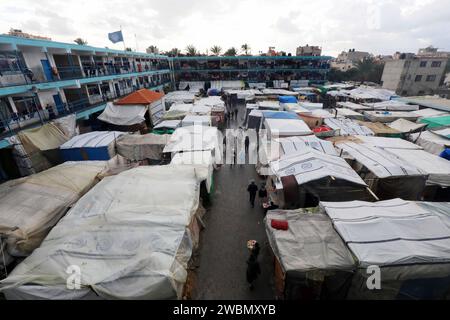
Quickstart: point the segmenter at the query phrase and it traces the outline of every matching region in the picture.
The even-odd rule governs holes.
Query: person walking
[[[249,285],[250,290],[253,290],[254,286],[253,282],[256,280],[261,272],[260,266],[256,256],[252,251],[252,253],[247,261],[247,268],[246,275],[247,281]]]
[[[254,208],[254,204],[256,196],[257,191],[258,193],[258,188],[254,180],[251,180],[250,184],[248,185],[247,190],[249,193],[249,200],[252,207],[253,208]]]
[[[234,117],[237,123],[238,117],[238,107],[236,106],[234,110]]]
[[[260,199],[261,203],[261,205],[267,201],[268,194],[264,184],[262,184],[261,188],[259,190],[258,195]]]

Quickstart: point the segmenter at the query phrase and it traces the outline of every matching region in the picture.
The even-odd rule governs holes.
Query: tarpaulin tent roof
[[[262,109],[266,109],[279,110],[280,108],[280,103],[277,101],[273,101],[263,100],[265,101],[261,101],[257,102],[258,107],[262,110]]]
[[[112,142],[116,140],[120,136],[126,134],[126,133],[115,131],[95,131],[83,134],[74,137],[62,145],[61,144],[60,149],[83,148],[93,147],[93,148],[97,147],[101,147],[108,146]]]
[[[262,111],[263,117],[267,119],[299,119],[298,115],[294,113],[290,112],[276,111]]]
[[[155,126],[154,129],[174,129],[178,128],[181,124],[181,120],[164,120]]]
[[[406,161],[398,158],[387,151],[381,148],[369,145],[370,144],[360,144],[352,142],[337,142],[337,146],[342,149],[345,153],[343,154],[344,158],[348,155],[355,159],[367,168],[379,178],[385,178],[395,176],[404,176],[419,175],[424,176],[427,174]]]
[[[400,132],[405,133],[410,133],[419,131],[426,127],[428,125],[412,122],[401,118],[387,125],[390,127]]]
[[[223,107],[225,106],[225,102],[222,100],[220,96],[209,96],[211,97],[202,98],[196,101],[195,101],[194,105],[200,105],[212,107]]]
[[[450,148],[450,138],[445,137],[438,134],[432,131],[424,131],[426,132],[416,133],[411,135],[411,140],[417,144],[422,147],[428,152],[436,155],[440,155],[442,151],[446,148]]]
[[[421,149],[423,148],[411,142],[398,138],[377,137],[375,136],[365,136],[357,135],[356,137],[361,140],[365,143],[375,146],[388,149],[392,148],[399,149]]]
[[[187,115],[182,121],[181,126],[183,127],[196,125],[198,124],[206,126],[210,126],[211,124],[211,118],[210,116],[194,115]]]
[[[311,112],[311,111],[303,107],[302,107],[297,103],[281,103],[280,105],[284,110],[297,113],[300,114],[310,114]]]
[[[161,160],[162,153],[165,146],[170,139],[170,135],[161,135],[155,134],[149,133],[151,134],[139,135],[123,135],[117,139],[117,153],[125,158],[133,161],[144,160],[144,159]]]
[[[345,160],[339,157],[327,155],[312,149],[308,149],[299,152],[283,156],[278,160],[270,163],[270,169],[277,177],[280,182],[280,177],[294,175],[297,181],[298,185],[300,185],[327,177],[333,177],[337,179],[341,179],[362,186],[368,186],[361,178],[348,164]],[[277,188],[281,189],[282,187],[281,183],[277,181]]]
[[[382,123],[392,122],[396,120],[401,118],[406,119],[412,121],[416,121],[418,118],[418,116],[412,112],[404,111],[363,111],[364,116],[368,119],[373,122],[384,122]]]
[[[450,233],[449,222],[450,216],[441,214],[438,209],[433,209],[432,202],[425,206],[418,202],[405,201],[400,199],[395,199],[373,203],[360,201],[342,202],[321,202],[321,206],[332,220],[336,229],[357,258],[361,266],[366,267],[373,265],[382,266],[450,262]],[[446,203],[447,213],[450,209],[450,203]]]
[[[56,149],[65,142],[71,138],[67,136],[53,123],[48,123],[44,125],[37,128],[32,129],[24,130],[18,133],[18,137],[19,137],[26,150],[30,152],[35,148],[42,151]]]
[[[353,110],[371,110],[372,108],[368,106],[351,102],[338,102],[337,105],[338,107],[342,107],[347,108]]]
[[[194,105],[192,104],[183,104],[179,103],[181,104],[174,104],[170,107],[169,112],[172,111],[176,111],[185,112],[187,113],[191,111]]]
[[[120,299],[168,299],[181,298],[182,290],[187,277],[187,263],[191,257],[193,242],[188,227],[193,220],[199,205],[199,184],[205,177],[199,177],[194,166],[143,166],[123,172],[116,176],[105,178],[79,201],[48,235],[40,248],[14,269],[14,271],[0,283],[7,297],[26,299],[40,298],[53,299],[79,299],[83,298]],[[81,266],[81,290],[69,290],[66,286],[67,277],[66,268],[71,265]]]
[[[278,135],[279,137],[290,136],[299,136],[312,134],[312,132],[305,122],[300,119],[265,119],[264,124],[265,128],[270,132],[270,135],[274,136]]]
[[[324,214],[315,214],[305,213],[301,210],[272,210],[267,213],[265,220],[265,227],[270,245],[275,255],[279,260],[284,272],[291,271],[298,271],[302,272],[324,270],[345,270],[352,269],[355,263],[350,252],[338,234],[334,229],[330,219]],[[289,227],[288,230],[280,230],[274,229],[271,225],[272,219],[284,220],[288,222]]]
[[[99,120],[112,124],[122,126],[129,126],[141,123],[145,121],[145,114],[147,111],[147,106],[141,105],[128,105],[125,107],[117,105],[111,102],[108,102],[106,107],[102,113],[98,117]]]
[[[323,104],[321,103],[303,102],[299,102],[299,105],[304,108],[308,110],[313,111],[311,110],[323,109]]]
[[[444,116],[440,117],[424,118],[420,119],[420,122],[428,124],[428,128],[432,128],[444,126],[450,126],[450,116]]]
[[[98,174],[106,168],[106,162],[102,161],[67,162],[42,172],[20,179],[12,180],[0,185],[0,235],[6,236],[8,253],[14,256],[25,256],[31,253],[41,242],[49,231],[66,212],[68,208],[95,184]]]
[[[351,119],[333,118],[328,118],[323,121],[327,126],[334,130],[339,130],[339,134],[342,136],[365,135],[374,135],[374,132],[368,128],[359,124]]]
[[[334,112],[336,113],[338,117],[344,117],[350,119],[364,120],[364,116],[362,114],[351,109],[345,108],[336,108]]]
[[[412,112],[417,115],[421,118],[433,117],[446,116],[450,115],[449,113],[444,111],[432,109],[433,108],[426,108],[415,111]]]
[[[178,103],[176,102],[185,103],[193,103],[195,99],[195,94],[190,92],[181,90],[182,91],[174,91],[167,93],[164,97],[165,102],[170,103]]]
[[[414,97],[404,97],[396,98],[396,100],[398,100],[409,103],[416,104],[426,107],[444,111],[449,112],[450,112],[450,100],[436,96],[416,96]]]
[[[419,110],[419,106],[417,105],[413,105],[396,100],[388,100],[390,101],[385,101],[374,103],[366,103],[364,104],[368,106],[375,110],[380,110],[399,111],[415,111]]]
[[[165,94],[145,89],[140,89],[123,98],[122,98],[115,102],[115,104],[120,105],[148,105],[152,103],[161,99],[164,95]]]

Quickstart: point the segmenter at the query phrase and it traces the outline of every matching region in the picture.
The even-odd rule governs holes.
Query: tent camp
[[[336,135],[344,136],[363,135],[374,135],[374,132],[368,128],[350,119],[336,118],[328,118],[324,120],[324,124],[333,130],[338,133]]]
[[[148,109],[151,123],[149,124],[152,126],[156,125],[161,119],[163,115],[164,111],[163,103],[162,99],[164,95],[164,93],[153,91],[146,89],[140,89],[121,99],[115,102],[115,104],[124,106],[128,106],[132,105],[134,106],[139,105],[144,106]]]
[[[150,133],[145,135],[124,135],[119,137],[116,144],[117,149],[117,153],[123,157],[131,161],[135,161],[150,160],[158,161],[162,160],[162,156],[163,150],[165,146],[169,140],[170,136],[168,135],[164,135],[154,134]]]
[[[23,178],[9,181],[0,185],[0,236],[6,245],[4,253],[6,257],[0,256],[0,261],[8,265],[8,261],[1,261],[4,259],[12,261],[12,257],[23,257],[28,255],[36,249],[50,230],[74,203],[98,181],[97,177],[106,167],[106,161],[87,161],[85,162],[67,162],[36,174]]]
[[[379,199],[383,200],[395,198],[401,198],[407,200],[420,200],[423,194],[425,188],[425,184],[428,177],[426,173],[415,167],[408,162],[393,155],[389,152],[381,148],[367,144],[363,144],[352,142],[337,142],[336,147],[341,151],[340,154],[364,180],[372,191],[376,194]]]
[[[283,156],[278,160],[270,162],[270,167],[271,173],[267,181],[267,190],[269,190],[271,200],[281,208],[291,209],[316,206],[319,201],[324,201],[327,199],[336,199],[332,201],[347,201],[352,199],[373,200],[373,197],[367,189],[367,185],[361,178],[348,164],[345,160],[339,157],[333,156],[311,149],[307,149],[299,152]]]
[[[195,247],[199,228],[196,217],[199,209],[199,183],[206,178],[199,176],[200,172],[189,166],[144,166],[129,170],[115,176],[105,178],[83,197],[51,231],[38,249],[13,270],[6,279],[0,282],[0,287],[7,299],[168,299],[181,298],[183,289],[187,276],[187,264]],[[81,290],[71,290],[67,289],[67,271],[69,266],[78,266],[82,269]]]
[[[265,219],[265,227],[270,246],[275,257],[274,262],[274,279],[277,298],[289,300],[344,299],[347,293],[346,289],[351,282],[355,263],[350,252],[334,228],[330,220],[325,214],[317,213],[310,213],[301,210],[273,210],[268,212]],[[272,221],[281,221],[288,222],[288,230],[277,230],[272,225]]]
[[[342,117],[350,119],[363,120],[364,120],[364,116],[362,114],[351,109],[345,108],[337,108],[331,112],[333,114],[338,117]]]
[[[112,131],[95,131],[76,136],[60,146],[61,158],[65,161],[101,160],[110,160],[116,153],[115,146],[117,138],[125,134],[124,132]]]
[[[359,201],[343,202],[321,202],[321,207],[332,220],[335,228],[357,260],[357,268],[346,298],[353,299],[441,299],[448,298],[448,289],[450,285],[450,213],[450,203],[433,203],[405,201],[400,198],[372,203]],[[380,290],[371,290],[366,286],[367,278],[373,273],[368,271],[369,266],[376,266],[381,267]]]

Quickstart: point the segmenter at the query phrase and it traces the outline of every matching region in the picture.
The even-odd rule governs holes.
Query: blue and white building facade
[[[52,118],[75,113],[79,119],[84,118],[105,108],[106,101],[126,95],[137,89],[144,88],[155,90],[160,90],[171,84],[171,75],[169,58],[165,56],[81,45],[0,35],[0,148],[6,146],[6,142],[3,138],[21,129],[44,123]]]

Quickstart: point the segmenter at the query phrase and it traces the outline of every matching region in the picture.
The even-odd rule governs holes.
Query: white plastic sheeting
[[[344,117],[349,119],[364,120],[364,116],[362,114],[351,109],[345,108],[338,108],[331,112],[339,117]]]
[[[321,206],[332,220],[336,229],[357,258],[362,267],[367,267],[371,265],[384,266],[446,262],[450,262],[450,216],[440,214],[429,205],[425,206],[418,202],[405,201],[400,199],[394,199],[373,203],[359,201],[343,202],[321,202]],[[450,203],[446,203],[446,209],[450,211]]]
[[[73,138],[60,146],[60,149],[85,148],[91,148],[108,146],[118,138],[127,133],[115,131],[95,131],[73,137]]]
[[[419,117],[417,115],[411,112],[403,111],[363,111],[364,116],[369,120],[373,122],[379,122],[383,123],[392,122],[396,120],[401,118],[412,121],[416,121]]]
[[[299,105],[304,108],[311,111],[321,109],[323,109],[323,104],[321,103],[303,102],[299,102]]]
[[[149,134],[141,135],[125,135],[118,138],[117,143],[117,153],[122,156],[129,160],[138,161],[146,159],[157,160],[161,160],[163,149],[171,137],[168,135],[163,135],[153,134]]]
[[[331,128],[333,130],[339,130],[339,135],[342,136],[365,135],[374,135],[374,132],[368,128],[359,124],[351,119],[333,118],[328,118],[324,120],[324,124]]]
[[[341,179],[358,185],[366,186],[366,184],[361,178],[348,164],[345,160],[339,157],[327,155],[312,149],[309,149],[282,157],[279,160],[271,162],[270,165],[271,172],[277,177],[277,181],[276,185],[277,189],[282,189],[281,177],[294,175],[299,186],[300,185],[313,181],[328,177],[333,177],[337,179]]]
[[[417,132],[427,126],[426,124],[417,123],[413,122],[403,119],[399,119],[387,125],[390,127],[398,131],[398,132],[405,133]]]
[[[302,107],[297,103],[280,103],[281,110],[282,109],[286,111],[294,112],[298,114],[311,114],[311,111],[303,107]]]
[[[164,120],[155,126],[154,129],[174,129],[178,128],[181,124],[181,120]]]
[[[417,105],[413,105],[405,103],[400,101],[394,100],[388,100],[390,101],[385,101],[374,103],[368,103],[364,104],[366,105],[372,108],[370,109],[377,110],[399,111],[415,111],[419,110],[419,106]]]
[[[198,125],[209,126],[211,125],[211,117],[209,116],[192,115],[188,115],[182,120],[181,125],[182,127]]]
[[[276,137],[301,136],[313,134],[311,130],[304,121],[300,120],[292,119],[273,119],[269,118],[264,120],[265,129],[267,129],[271,137]]]
[[[448,116],[449,114],[449,113],[444,111],[432,109],[430,108],[425,108],[412,112],[421,118],[437,117],[444,116]]]
[[[303,213],[302,210],[270,210],[266,216],[265,221],[265,225],[266,231],[270,245],[275,255],[278,259],[284,272],[291,271],[297,271],[302,272],[324,270],[344,270],[353,269],[355,263],[350,252],[347,248],[342,240],[334,229],[330,220],[325,214],[317,214]],[[271,219],[286,220],[289,226],[288,230],[278,230],[271,227]]]
[[[221,98],[220,96],[209,96],[211,97],[203,98],[202,98],[198,100],[193,104],[197,105],[201,105],[216,108],[223,108],[225,107],[225,103]]]
[[[424,150],[428,152],[433,154],[438,155],[446,148],[450,147],[450,139],[446,138],[434,133],[433,131],[427,131],[419,133],[412,134],[409,140],[413,141],[420,146],[424,148]]]
[[[357,111],[358,110],[371,110],[372,108],[368,106],[351,102],[338,102],[337,105],[339,107],[341,107]]]
[[[40,247],[17,267],[1,284],[6,296],[24,299],[37,298],[52,299],[91,298],[94,292],[101,299],[161,299],[180,298],[187,275],[186,268],[192,252],[192,241],[190,231],[187,227],[193,219],[199,204],[199,184],[202,179],[197,174],[195,167],[189,166],[170,166],[141,167],[124,172],[116,176],[106,178],[81,199],[49,234]],[[81,274],[81,290],[65,290],[67,275],[66,271],[69,266],[79,266]],[[43,290],[28,291],[29,285],[40,286]]]
[[[186,91],[180,90],[182,91],[175,91],[167,93],[163,98],[163,99],[167,105],[170,105],[174,103],[193,103],[195,99],[196,98],[194,93]]]
[[[262,110],[279,110],[281,107],[279,102],[278,101],[274,101],[264,100],[266,101],[261,101],[257,102],[258,108]]]
[[[99,120],[115,125],[126,126],[132,125],[139,124],[145,121],[145,114],[148,110],[147,106],[139,105],[116,105],[112,102],[108,102],[106,107],[102,113],[98,117]]]
[[[392,138],[372,136],[365,136],[359,135],[355,137],[362,141],[365,143],[375,146],[388,149],[394,148],[397,149],[421,149],[423,148],[411,142],[398,138]]]
[[[71,205],[75,202],[97,182],[97,177],[106,167],[106,161],[87,161],[83,162],[68,162],[31,176],[6,182],[0,185],[0,235],[6,238],[7,250],[9,254],[20,257],[28,255],[39,245],[50,230],[66,212]]]
[[[248,90],[226,90],[225,93],[228,94],[236,94],[238,99],[254,99],[256,95],[260,95],[262,93],[258,90],[256,89],[252,89]]]
[[[267,89],[262,89],[262,93],[265,95],[276,95],[281,96],[285,95],[290,96],[296,96],[300,95],[296,92],[283,89],[275,89],[269,88]]]
[[[337,146],[345,152],[341,155],[345,158],[349,156],[353,158],[370,170],[373,174],[379,178],[384,178],[396,176],[406,176],[417,175],[422,176],[426,174],[406,161],[398,158],[383,149],[366,144],[360,144],[352,142],[345,142],[339,143],[338,141]]]
[[[193,108],[193,104],[174,104],[170,107],[169,111],[175,111],[184,112],[188,113],[191,112],[192,108]]]

